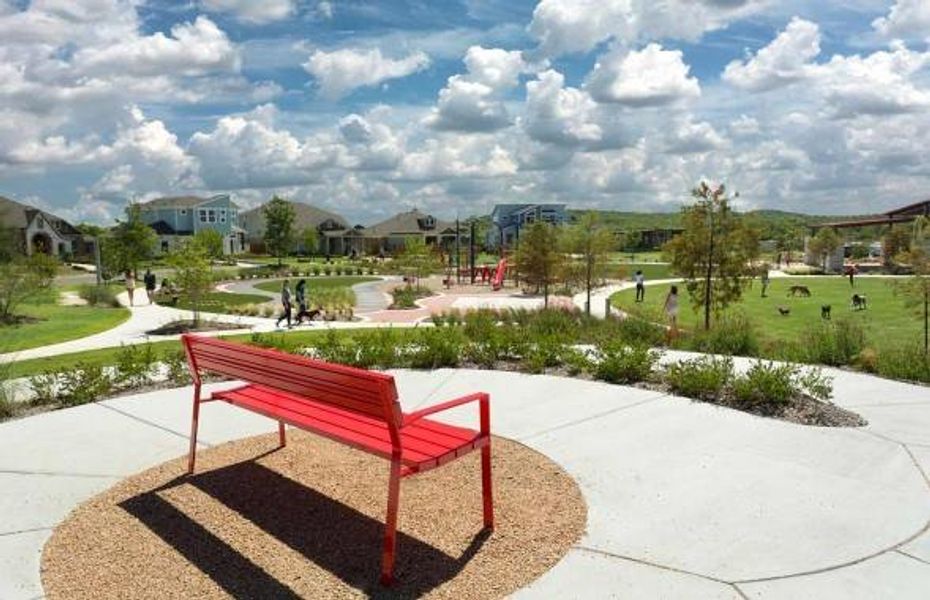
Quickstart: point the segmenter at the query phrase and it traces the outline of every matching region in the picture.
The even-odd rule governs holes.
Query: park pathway
[[[930,582],[930,388],[833,369],[837,403],[863,415],[870,423],[864,428],[814,428],[759,417],[650,390],[560,377],[491,371],[441,369],[429,372],[395,371],[404,411],[410,411],[479,389],[492,394],[492,431],[546,454],[575,478],[589,507],[586,533],[552,570],[514,596],[518,598],[611,598],[924,600]],[[39,567],[42,549],[54,529],[74,507],[128,476],[185,453],[192,391],[190,387],[122,397],[0,424],[0,598],[13,600],[42,597]],[[275,430],[275,423],[221,403],[203,405],[200,443],[204,447]],[[449,422],[472,426],[475,407],[461,407],[443,415]],[[206,385],[208,391],[236,383]]]

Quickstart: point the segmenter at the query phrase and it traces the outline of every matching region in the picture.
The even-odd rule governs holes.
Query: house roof
[[[80,235],[79,231],[67,221],[53,214],[31,206],[20,203],[5,197],[0,196],[0,224],[6,227],[18,229],[25,229],[37,214],[41,214],[44,219],[58,234],[71,236]]]
[[[338,214],[304,203],[287,201],[294,209],[295,217],[292,229],[299,231],[311,228],[316,229],[327,220],[331,220],[341,228],[348,228],[348,222]],[[264,230],[265,223],[262,206],[243,212],[240,216],[240,223],[247,224],[257,220],[259,230]]]
[[[174,228],[164,220],[160,220],[148,225],[159,235],[173,235],[177,233]]]
[[[395,215],[386,220],[366,228],[365,232],[367,237],[382,237],[404,235],[416,235],[428,231],[439,232],[450,227],[454,230],[456,224],[448,222],[444,222],[434,218],[435,223],[433,227],[427,229],[423,225],[424,220],[431,216],[416,209]]]
[[[222,196],[222,195],[210,197],[181,196],[157,198],[146,202],[139,203],[139,206],[144,209],[175,208],[192,208],[204,203],[214,200]],[[231,202],[234,207],[236,207],[235,203]]]

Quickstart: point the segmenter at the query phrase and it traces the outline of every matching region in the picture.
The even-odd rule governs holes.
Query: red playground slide
[[[502,258],[499,262],[496,269],[494,274],[494,278],[492,282],[492,289],[496,291],[500,290],[502,287],[507,267],[507,262],[506,258]]]

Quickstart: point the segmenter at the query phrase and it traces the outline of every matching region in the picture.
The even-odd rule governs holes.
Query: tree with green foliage
[[[131,203],[126,209],[126,218],[111,229],[101,245],[104,265],[112,274],[130,271],[134,273],[138,270],[140,264],[152,258],[157,242],[157,235],[154,230],[142,221],[141,212],[138,206]]]
[[[186,296],[192,308],[195,328],[200,322],[200,305],[203,297],[211,291],[213,283],[212,267],[207,249],[195,237],[182,243],[168,255],[167,261],[174,271],[174,282],[180,289],[181,293]]]
[[[407,273],[409,287],[411,283],[415,284],[417,291],[421,289],[420,281],[423,276],[443,267],[441,258],[433,248],[426,244],[424,239],[419,236],[409,236],[405,238],[403,250],[396,259],[398,266]]]
[[[534,286],[537,294],[542,288],[544,296],[544,306],[548,308],[549,287],[556,282],[560,263],[564,260],[564,256],[559,251],[558,231],[554,225],[540,221],[536,221],[526,228],[521,236],[515,259],[517,267],[524,281],[530,285]]]
[[[930,219],[924,216],[919,216],[915,221],[911,239],[908,244],[908,249],[901,252],[895,257],[896,261],[910,266],[913,270],[913,275],[902,280],[895,282],[896,291],[903,295],[908,306],[916,309],[921,314],[923,321],[923,346],[925,361],[930,353],[930,253],[927,249],[927,233],[930,226]]]
[[[742,219],[731,211],[725,185],[713,187],[704,182],[691,191],[696,203],[682,209],[683,233],[672,239],[665,247],[665,252],[670,259],[672,270],[684,277],[685,285],[695,309],[704,308],[704,330],[710,329],[712,312],[718,314],[731,304],[741,298],[743,289],[753,272],[751,261],[759,252],[758,234],[745,224]]]
[[[580,263],[578,271],[583,287],[586,292],[586,313],[590,315],[591,305],[591,291],[598,281],[602,280],[606,275],[609,264],[609,253],[615,249],[616,243],[612,231],[601,222],[597,213],[589,212],[581,215],[574,224],[564,227],[562,231],[561,240],[564,251],[578,258]]]
[[[22,303],[36,296],[50,287],[54,279],[58,265],[56,258],[39,253],[30,257],[18,256],[8,261],[0,262],[0,325],[14,324],[18,321],[15,311]]]
[[[194,240],[204,251],[209,259],[217,260],[223,257],[224,253],[224,240],[223,236],[218,230],[207,228],[199,231],[194,235]]]
[[[294,236],[293,225],[295,218],[295,212],[293,206],[286,201],[276,196],[264,206],[262,210],[265,222],[264,242],[269,253],[278,259],[278,265],[282,265],[282,258],[290,252],[294,245]]]
[[[904,227],[897,227],[891,226],[882,238],[882,245],[884,261],[886,265],[891,265],[900,256],[909,252],[913,238],[912,231]]]
[[[319,246],[319,241],[320,237],[318,232],[315,228],[307,227],[301,233],[301,240],[305,255],[313,255],[317,254]]]
[[[790,264],[792,257],[792,253],[803,250],[804,236],[805,232],[803,227],[792,223],[785,223],[777,228],[775,238],[776,250],[784,255],[785,265]]]
[[[0,263],[5,263],[11,261],[20,254],[16,241],[17,232],[14,228],[5,226],[4,223],[3,214],[0,214]]]
[[[843,243],[840,237],[832,227],[824,227],[819,230],[816,235],[809,240],[808,244],[808,248],[812,255],[818,257],[821,261],[823,270],[827,271],[827,262],[830,256],[832,256]]]

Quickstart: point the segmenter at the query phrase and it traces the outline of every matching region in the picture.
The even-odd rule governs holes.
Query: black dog
[[[831,305],[822,305],[821,310],[821,318],[827,320],[831,320]]]
[[[865,295],[857,294],[852,295],[852,308],[855,310],[862,310],[867,309],[867,299]]]
[[[786,316],[790,314],[790,309],[789,307],[779,306],[778,309],[779,313],[783,316]]]

